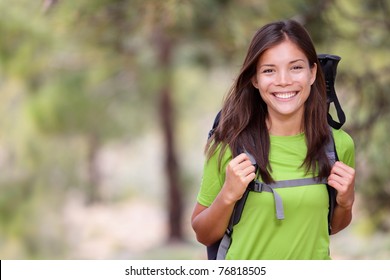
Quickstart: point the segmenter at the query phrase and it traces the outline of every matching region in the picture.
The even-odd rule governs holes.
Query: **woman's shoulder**
[[[223,168],[232,158],[232,154],[231,150],[227,144],[226,146],[221,143],[216,144],[216,146],[213,142],[206,153],[207,159],[206,161],[208,165],[212,165],[219,166],[219,160],[221,165]],[[211,147],[214,145],[213,150]]]
[[[343,145],[352,146],[354,146],[354,141],[350,134],[345,131],[342,129],[336,129],[332,128],[333,137],[336,145],[339,143]]]

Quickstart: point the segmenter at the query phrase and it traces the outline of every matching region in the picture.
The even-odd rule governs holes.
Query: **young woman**
[[[199,242],[209,246],[222,238],[225,232],[235,204],[242,196],[249,183],[256,178],[268,184],[276,181],[315,177],[327,180],[328,184],[337,191],[336,205],[331,223],[331,235],[346,227],[351,222],[354,199],[354,143],[350,136],[342,130],[330,130],[327,121],[326,89],[316,52],[310,37],[304,27],[292,20],[269,23],[257,31],[252,40],[239,75],[224,101],[220,122],[206,146],[207,156],[201,186],[192,217],[192,226]],[[317,184],[275,190],[282,199],[284,208],[284,219],[276,219],[273,194],[269,192],[250,192],[239,223],[234,228],[231,244],[225,259],[330,259],[329,250],[328,214],[329,200],[326,184]],[[325,152],[326,144],[330,141],[332,132],[339,159],[332,167]],[[243,153],[244,149],[254,156],[258,166],[257,174],[247,153]]]

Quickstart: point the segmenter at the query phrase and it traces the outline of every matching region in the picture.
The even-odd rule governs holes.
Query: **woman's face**
[[[302,120],[304,111],[304,104],[310,94],[311,86],[314,82],[316,77],[317,65],[311,68],[307,58],[303,52],[293,43],[289,40],[287,40],[265,51],[261,56],[257,64],[256,74],[252,79],[252,83],[259,91],[262,98],[267,105],[268,109],[269,117],[271,121],[277,119],[282,121],[292,117]]]

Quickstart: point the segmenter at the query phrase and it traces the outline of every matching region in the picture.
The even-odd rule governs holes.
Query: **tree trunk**
[[[161,95],[161,118],[165,144],[165,168],[168,184],[168,199],[169,221],[169,241],[181,240],[183,239],[181,226],[182,210],[182,205],[180,188],[179,169],[175,148],[174,133],[173,109],[171,96],[171,92],[169,88],[163,88],[160,93]]]
[[[174,107],[172,99],[171,61],[172,57],[172,43],[164,32],[157,30],[155,35],[156,45],[158,49],[159,61],[161,74],[163,77],[159,94],[160,98],[160,117],[165,145],[165,169],[168,186],[168,196],[169,226],[169,241],[179,241],[183,239],[182,226],[182,198],[180,190],[180,183],[179,168],[176,151],[174,127]]]

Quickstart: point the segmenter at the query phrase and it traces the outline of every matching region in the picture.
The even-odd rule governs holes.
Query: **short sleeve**
[[[352,138],[348,133],[343,130],[335,130],[334,128],[333,133],[334,139],[337,153],[339,160],[351,167],[355,169],[355,147],[354,142]]]
[[[218,147],[215,152],[208,160],[206,158],[203,169],[203,174],[201,182],[200,190],[198,194],[197,199],[198,203],[204,206],[209,207],[215,199],[224,184],[226,172],[226,166],[232,158],[231,152],[229,148],[225,151],[222,157],[221,166],[218,162],[221,151],[221,147]]]

